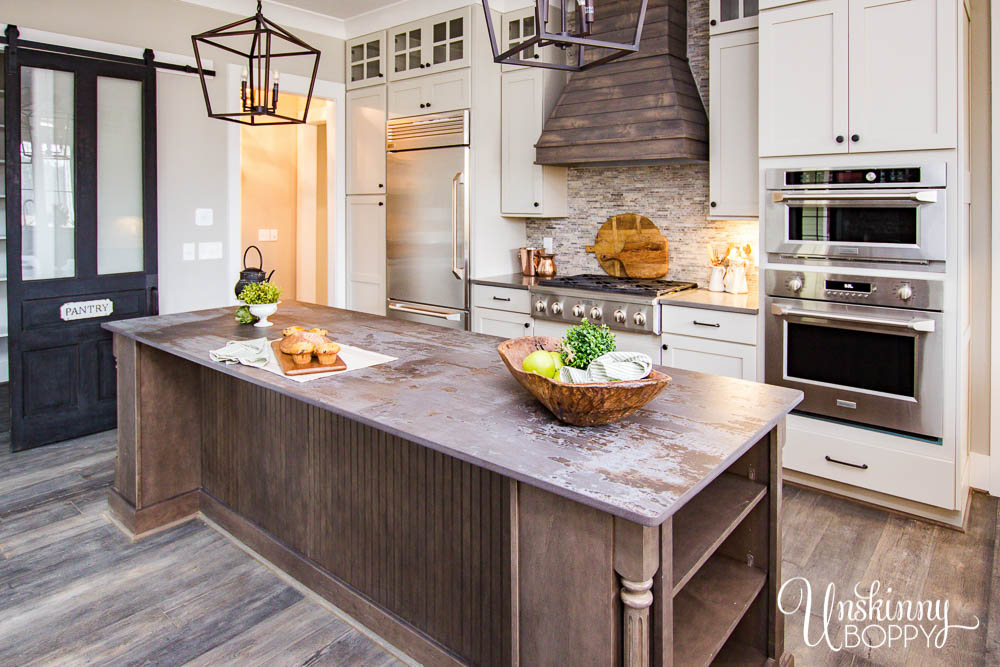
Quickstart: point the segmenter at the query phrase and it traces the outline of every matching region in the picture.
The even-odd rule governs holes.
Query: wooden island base
[[[640,526],[256,385],[116,335],[120,405],[118,462],[110,509],[125,526],[139,534],[201,512],[266,559],[416,659],[427,664],[623,664],[627,665],[792,664],[783,650],[783,622],[775,607],[779,580],[779,543],[781,426],[775,428],[659,527]]]

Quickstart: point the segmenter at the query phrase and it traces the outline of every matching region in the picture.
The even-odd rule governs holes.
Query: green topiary
[[[568,330],[562,342],[561,355],[564,364],[585,371],[593,360],[605,354],[616,350],[616,342],[614,333],[605,325],[596,326],[584,319],[581,324]]]
[[[240,293],[239,299],[248,305],[256,305],[278,303],[281,293],[280,288],[268,282],[261,282],[247,284]]]

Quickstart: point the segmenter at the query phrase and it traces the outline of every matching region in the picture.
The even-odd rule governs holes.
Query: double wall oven
[[[946,172],[944,163],[903,167],[766,171],[765,241],[769,262],[765,275],[765,382],[801,389],[806,397],[797,410],[810,415],[935,441],[943,437],[944,305],[943,273],[947,247]]]

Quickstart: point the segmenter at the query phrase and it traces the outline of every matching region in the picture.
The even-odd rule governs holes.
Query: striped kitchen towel
[[[578,369],[567,366],[563,366],[560,371],[560,381],[573,384],[582,383],[608,382],[643,379],[649,375],[652,369],[652,360],[648,355],[636,352],[615,351],[607,353],[592,361],[587,370]]]

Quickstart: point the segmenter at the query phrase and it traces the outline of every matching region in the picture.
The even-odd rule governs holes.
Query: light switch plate
[[[265,229],[258,229],[258,241],[265,241],[269,240],[269,230]]]
[[[195,210],[195,226],[212,226],[214,221],[213,216],[213,209],[207,208],[199,208]]]
[[[270,236],[269,240],[272,241],[277,241],[278,239],[278,230],[276,229],[271,229],[270,232]]]
[[[196,257],[196,243],[184,243],[182,247],[183,249],[183,261],[194,261]]]
[[[223,244],[220,242],[204,242],[198,244],[198,251],[199,259],[203,260],[212,259],[221,259],[223,256]]]

